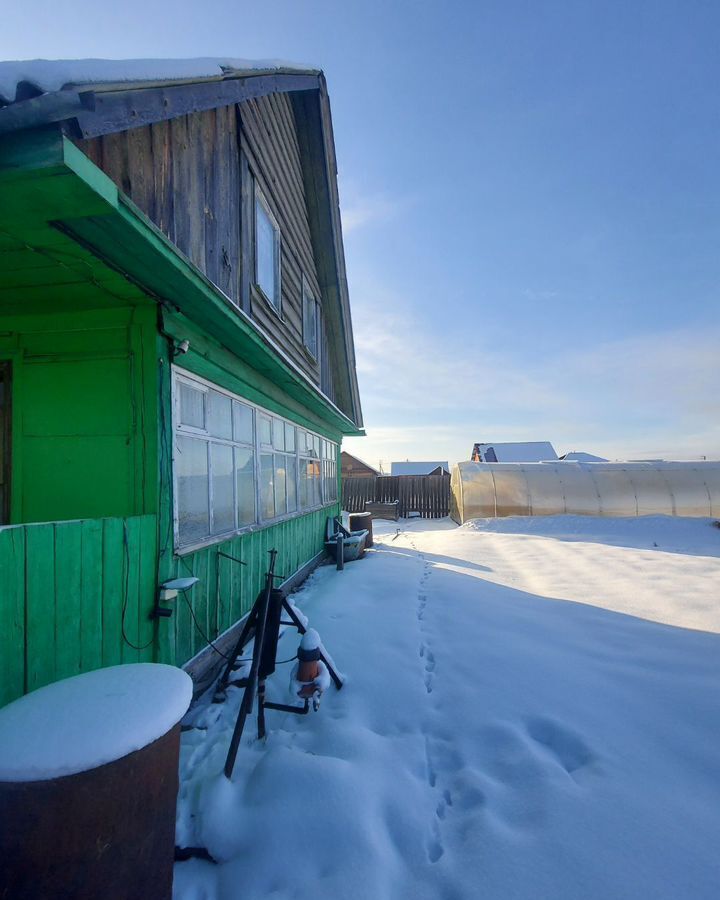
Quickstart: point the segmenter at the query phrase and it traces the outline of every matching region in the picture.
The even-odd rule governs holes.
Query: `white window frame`
[[[337,504],[337,464],[338,444],[307,428],[183,368],[173,365],[171,375],[172,431],[172,450],[171,455],[173,498],[173,529],[175,554],[181,556],[211,545],[223,542],[237,535],[251,532]],[[208,442],[243,447],[252,447],[254,455],[255,522],[218,534],[212,534],[193,542],[181,543],[179,529],[178,489],[176,455],[176,440],[178,436],[207,438]],[[260,441],[259,419],[261,415],[269,417],[274,428],[274,420],[282,421],[284,430],[288,425],[295,430],[295,490],[297,507],[295,511],[263,519],[260,475],[261,455],[271,453],[274,461],[275,454],[293,455]],[[207,430],[181,424],[179,383],[185,383],[196,389],[208,393],[213,390],[254,410],[253,443],[214,437]],[[309,434],[319,442],[320,452],[317,458],[320,465],[319,503],[300,507],[300,460],[309,456],[300,450],[300,434]],[[213,519],[213,498],[212,453],[208,450],[208,498],[210,527]],[[335,487],[333,492],[327,491],[323,475],[327,463],[332,462],[335,475]],[[236,476],[233,472],[233,506],[237,517]],[[323,447],[328,455],[323,458]]]
[[[320,363],[320,340],[321,330],[320,325],[321,309],[320,304],[314,293],[308,284],[306,277],[303,272],[302,279],[302,319],[303,341],[304,348],[313,360],[319,365]],[[306,332],[306,307],[311,303],[314,307],[315,319],[314,350],[310,346],[308,342],[308,335]]]
[[[254,262],[253,281],[257,290],[277,314],[282,318],[282,287],[281,276],[282,236],[280,227],[276,218],[258,181],[254,177],[253,182],[254,187],[253,210],[253,244]],[[275,297],[269,297],[259,282],[258,261],[258,247],[257,208],[259,203],[270,220],[275,236],[273,247],[275,278]]]

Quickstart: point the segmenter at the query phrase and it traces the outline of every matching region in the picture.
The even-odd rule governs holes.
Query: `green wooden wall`
[[[156,576],[156,516],[125,517],[13,526],[0,529],[0,632],[3,641],[0,656],[0,705],[50,682],[104,666],[154,660],[154,626],[149,616],[154,605]]]
[[[156,464],[156,415],[155,312],[153,306],[76,311],[68,308],[69,301],[58,301],[54,312],[33,313],[29,302],[27,315],[0,316],[0,358],[12,362],[12,436],[11,523],[132,515],[154,512],[157,506]]]
[[[172,472],[173,441],[171,397],[171,364],[167,340],[159,337],[157,353],[159,360],[159,478],[160,492],[159,513],[159,563],[160,581],[192,574],[200,578],[200,583],[178,600],[174,616],[159,623],[159,661],[182,665],[207,645],[187,608],[190,602],[201,629],[210,639],[214,639],[249,611],[260,589],[267,568],[268,550],[274,548],[279,551],[276,571],[288,577],[323,550],[326,519],[339,512],[339,504],[331,504],[321,509],[239,535],[201,550],[178,557],[173,553]],[[282,388],[201,333],[179,315],[167,315],[164,324],[165,331],[177,339],[190,338],[190,351],[176,360],[180,366],[305,427],[313,429],[339,444],[342,436],[287,395]],[[218,555],[218,550],[248,562],[246,567]]]
[[[238,536],[187,555],[170,560],[165,577],[183,577],[193,574],[201,580],[195,587],[177,600],[173,617],[159,622],[158,661],[184,664],[207,645],[188,608],[190,604],[203,632],[212,639],[226,630],[248,612],[262,586],[269,559],[268,551],[274,548],[278,550],[276,573],[289,577],[322,550],[327,515],[334,510],[317,511],[265,528]],[[219,550],[245,562],[245,566],[217,554]]]

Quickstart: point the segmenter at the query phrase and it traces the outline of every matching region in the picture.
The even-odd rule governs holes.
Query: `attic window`
[[[280,229],[259,186],[255,182],[255,283],[279,314],[281,307],[280,274]]]
[[[303,277],[303,341],[306,348],[315,360],[319,360],[319,305],[307,283]]]

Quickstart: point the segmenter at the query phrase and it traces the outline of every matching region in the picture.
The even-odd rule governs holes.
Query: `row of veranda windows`
[[[192,376],[174,371],[174,458],[176,543],[178,547],[200,544],[256,524],[269,522],[337,501],[337,444],[253,405]]]

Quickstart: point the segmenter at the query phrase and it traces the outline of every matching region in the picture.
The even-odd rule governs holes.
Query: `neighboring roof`
[[[447,461],[418,461],[416,462],[407,461],[403,462],[391,462],[391,475],[425,475],[440,467],[449,473],[449,466]]]
[[[364,461],[343,449],[341,452],[341,465],[348,460],[358,464],[379,476],[380,472],[377,469],[371,466]]]
[[[216,57],[203,57],[186,59],[148,59],[116,60],[112,59],[48,60],[44,59],[0,61],[0,107],[48,93],[77,88],[92,88],[96,90],[133,89],[172,84],[192,83],[265,74],[320,74],[320,68],[279,60],[253,60]]]
[[[483,462],[539,462],[558,459],[556,452],[550,442],[507,442],[503,443],[475,443],[473,453],[478,452]]]
[[[565,461],[590,462],[607,462],[607,459],[586,452],[578,451],[570,451],[559,458]]]

